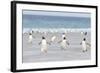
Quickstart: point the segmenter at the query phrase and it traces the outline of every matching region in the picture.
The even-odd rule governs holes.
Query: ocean
[[[76,17],[72,16],[74,17],[70,16],[72,17],[68,16],[57,16],[43,15],[37,15],[31,14],[33,15],[29,14],[22,14],[22,23],[24,31],[28,30],[32,30],[30,29],[35,30],[43,30],[47,31],[52,30],[62,30],[66,31],[64,30],[76,29],[74,30],[79,29],[83,29],[81,30],[86,29],[84,30],[88,29],[87,30],[91,28],[91,18],[89,17]]]

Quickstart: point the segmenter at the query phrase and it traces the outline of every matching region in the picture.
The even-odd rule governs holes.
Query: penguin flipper
[[[37,43],[40,45],[41,43],[42,42]]]

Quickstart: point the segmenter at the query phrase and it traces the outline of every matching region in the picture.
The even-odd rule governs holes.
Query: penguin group
[[[57,40],[57,35],[56,37],[55,35],[51,37],[51,41],[49,43],[44,35],[43,37],[42,35],[42,38],[40,42],[37,44],[41,45],[41,49],[40,47],[41,52],[46,53],[47,53],[48,49],[48,45],[51,45],[51,43],[55,42],[56,38]],[[64,50],[66,50],[67,49],[69,45],[71,45],[67,39],[66,34],[64,33],[62,33],[62,40],[61,38],[59,42],[58,40],[58,44],[59,44],[61,49]],[[87,44],[90,48],[92,46],[88,43],[87,43],[85,35],[86,37],[87,33],[88,32],[81,32],[81,33],[84,37],[81,42],[80,45],[82,45],[82,51],[85,52],[87,51]],[[29,43],[32,43],[33,37],[33,35],[31,34],[35,33],[33,31],[29,33],[28,40]],[[45,34],[46,36],[46,33]]]

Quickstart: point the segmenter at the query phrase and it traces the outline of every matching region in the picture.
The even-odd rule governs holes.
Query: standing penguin
[[[42,40],[39,44],[40,45],[41,43],[41,52],[46,53],[47,53],[48,46],[47,45],[49,44],[46,40],[44,36],[43,35]]]
[[[90,46],[92,46],[90,44],[86,42],[86,38],[84,38],[80,44],[82,45],[82,49],[84,53],[85,52],[87,51],[87,45]]]
[[[61,45],[61,49],[65,50],[67,47],[68,44],[69,46],[69,43],[66,38],[67,37],[63,37],[63,39],[57,43],[60,43]]]
[[[32,43],[33,38],[32,33],[29,33],[28,42],[31,43]]]

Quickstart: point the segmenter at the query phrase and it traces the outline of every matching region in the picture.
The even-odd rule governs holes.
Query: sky
[[[63,12],[59,11],[41,11],[43,10],[39,11],[41,10],[36,11],[32,10],[34,11],[30,10],[25,10],[24,9],[23,14],[34,15],[42,15],[55,16],[62,16],[75,17],[86,17],[86,18],[91,16],[90,13],[86,13],[74,12],[65,12],[61,11]]]

